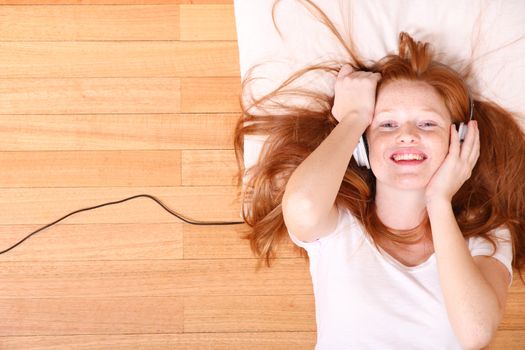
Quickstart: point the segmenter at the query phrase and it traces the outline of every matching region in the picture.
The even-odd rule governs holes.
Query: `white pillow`
[[[473,66],[475,81],[467,81],[473,93],[494,100],[519,116],[521,125],[525,127],[525,38],[511,45],[507,45],[525,35],[525,1],[519,0],[387,0],[313,0],[328,16],[346,40],[350,32],[358,54],[366,62],[375,61],[391,53],[397,53],[399,32],[406,31],[417,41],[430,42],[438,60],[458,70],[465,66],[473,56],[478,58]],[[274,0],[234,0],[240,62],[241,79],[244,80],[249,69],[258,63],[273,61],[255,69],[254,76],[264,78],[250,85],[249,91],[242,98],[249,104],[249,95],[259,97],[273,90],[293,72],[310,64],[330,59],[349,60],[344,50],[332,33],[302,5],[302,0],[281,0],[276,7],[275,21],[282,35],[282,39],[274,27],[271,10]],[[310,73],[301,86],[306,86],[333,95],[334,75],[317,72]],[[265,137],[246,136],[244,147],[244,162],[247,169],[256,163]],[[492,50],[498,51],[481,57]]]

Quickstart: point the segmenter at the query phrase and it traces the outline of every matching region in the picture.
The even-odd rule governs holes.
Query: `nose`
[[[397,142],[404,143],[404,144],[409,143],[413,143],[419,140],[419,134],[416,126],[408,123],[399,128],[398,130],[398,134],[396,138]]]

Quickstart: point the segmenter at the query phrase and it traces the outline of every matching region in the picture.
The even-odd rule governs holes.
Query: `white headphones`
[[[357,163],[361,167],[365,166],[370,170],[370,166],[367,154],[367,146],[364,140],[363,136],[361,136],[358,144],[353,152],[353,156]],[[458,132],[459,134],[460,142],[463,142],[466,135],[467,127],[466,129],[465,123],[461,122],[459,128]],[[470,107],[470,114],[469,121],[472,120],[473,114],[474,104],[472,100],[469,95]]]

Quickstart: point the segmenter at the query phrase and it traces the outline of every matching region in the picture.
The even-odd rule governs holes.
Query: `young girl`
[[[237,124],[235,144],[241,177],[245,174],[241,164],[244,134],[263,134],[268,136],[257,165],[249,169],[250,180],[245,184],[244,198],[248,211],[242,214],[250,229],[246,237],[257,255],[265,258],[269,267],[275,245],[287,237],[308,253],[316,306],[317,349],[478,349],[488,345],[497,330],[504,312],[507,291],[512,282],[512,267],[523,268],[525,252],[525,136],[511,114],[497,105],[474,94],[467,85],[468,72],[463,75],[432,59],[428,44],[416,43],[407,33],[400,33],[399,55],[390,55],[367,67],[343,41],[352,60],[351,64],[318,66],[301,71],[275,91],[249,106],[262,106],[273,98],[288,93],[284,87],[307,71],[315,69],[337,72],[334,96],[302,91],[321,108],[296,107],[280,104],[280,111],[272,114],[252,116],[243,105],[244,115]],[[357,147],[361,134],[368,148],[359,153]],[[460,137],[456,128],[465,123],[466,136]]]

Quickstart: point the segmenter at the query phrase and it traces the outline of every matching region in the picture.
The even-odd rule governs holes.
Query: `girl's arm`
[[[495,292],[476,265],[458,225],[453,212],[451,203],[446,201],[433,201],[427,207],[431,226],[440,282],[444,297],[448,316],[455,334],[466,349],[479,349],[488,345],[496,332],[501,320],[502,310]]]
[[[362,133],[366,126],[360,125],[350,118],[345,118],[334,128],[330,134],[296,169],[290,177],[283,196],[282,205],[283,214],[287,228],[301,240],[309,242],[328,232],[319,232],[323,230],[333,229],[337,219],[330,215],[330,222],[326,222],[325,218],[329,217],[332,208],[335,204],[335,200],[352,154]]]
[[[317,238],[312,236],[320,226],[325,227],[329,226],[325,219],[332,213],[336,212],[333,208],[335,204],[335,200],[352,155],[360,137],[372,120],[375,104],[375,93],[380,74],[367,72],[352,72],[351,66],[343,66],[338,75],[335,85],[335,95],[332,113],[339,123],[328,136],[294,171],[288,180],[282,202],[282,208],[287,228],[302,235],[298,238],[307,241]]]
[[[501,320],[503,305],[501,305],[496,291],[485,277],[473,258],[457,223],[452,207],[451,201],[453,196],[470,176],[479,156],[480,148],[479,132],[476,121],[468,122],[467,136],[461,146],[456,128],[451,124],[449,152],[440,167],[432,177],[427,186],[425,193],[439,275],[440,282],[444,297],[448,316],[456,335],[464,347],[468,349],[479,349],[485,347],[489,343],[496,331]]]

